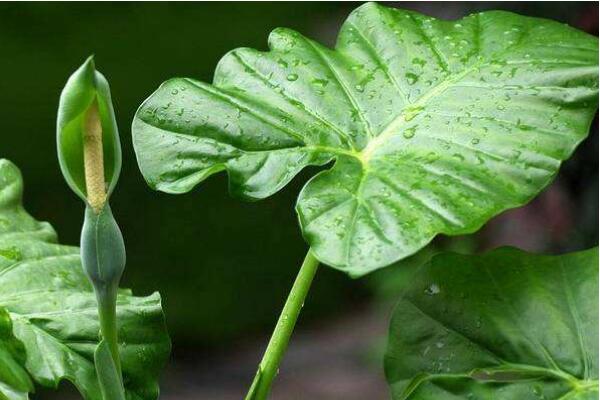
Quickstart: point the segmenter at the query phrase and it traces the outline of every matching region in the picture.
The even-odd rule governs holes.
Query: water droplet
[[[438,285],[436,283],[432,283],[428,288],[426,288],[424,292],[429,295],[437,295],[439,292],[440,294],[440,289]]]
[[[286,79],[289,81],[296,81],[298,79],[298,75],[294,73],[290,74],[289,74]]]
[[[325,79],[318,79],[316,78],[312,80],[312,83],[318,86],[323,87],[327,86],[329,82],[329,80]]]
[[[431,163],[439,159],[439,155],[435,152],[429,152],[426,157],[426,161],[429,163]]]
[[[407,139],[410,139],[414,137],[415,136],[416,126],[413,126],[413,127],[406,129],[403,133],[403,137]]]
[[[423,59],[416,57],[412,59],[412,63],[416,65],[419,65],[420,67],[424,67],[426,63],[427,62]]]
[[[408,72],[404,74],[407,79],[410,86],[414,84],[419,80],[419,76],[413,73],[409,72]]]

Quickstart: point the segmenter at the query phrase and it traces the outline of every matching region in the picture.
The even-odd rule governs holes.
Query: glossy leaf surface
[[[438,255],[418,270],[394,311],[385,362],[385,372],[395,400],[473,399],[524,400],[589,400],[598,398],[598,248],[557,256],[534,255],[512,248],[502,248],[479,256],[467,256],[449,253]]]
[[[9,311],[14,334],[24,347],[26,357],[22,363],[32,379],[43,386],[56,387],[63,378],[71,381],[87,400],[102,400],[101,393],[94,367],[94,352],[99,341],[99,326],[97,318],[96,301],[92,288],[82,270],[78,248],[58,244],[56,233],[48,223],[35,221],[21,206],[23,185],[20,173],[13,163],[0,159],[0,306]],[[126,289],[119,294],[117,308],[123,372],[128,399],[156,399],[158,395],[157,375],[168,357],[170,347],[158,293],[145,297],[134,297]],[[3,339],[0,343],[0,356],[6,343]],[[4,323],[0,318],[0,334]]]
[[[268,53],[246,48],[233,50],[218,63],[212,85],[184,77],[167,81],[141,105],[133,121],[133,137],[140,168],[151,187],[170,193],[187,192],[210,175],[226,169],[233,195],[259,200],[280,190],[304,167],[335,162],[331,169],[319,173],[306,184],[298,199],[297,210],[304,235],[319,260],[357,277],[416,252],[439,233],[454,235],[473,232],[498,212],[526,203],[551,181],[561,164],[587,134],[597,106],[598,68],[598,39],[557,22],[494,11],[472,15],[456,21],[442,21],[413,12],[389,8],[370,3],[355,10],[343,25],[334,51],[289,29],[276,29],[270,36]]]

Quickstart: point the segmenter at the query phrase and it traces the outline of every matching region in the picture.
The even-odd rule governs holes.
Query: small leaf
[[[99,341],[99,327],[95,294],[82,269],[78,248],[58,244],[56,233],[48,223],[35,221],[21,206],[23,184],[19,170],[7,160],[0,160],[0,249],[10,249],[8,258],[0,255],[0,306],[8,311],[13,324],[14,335],[24,345],[26,353],[25,367],[34,381],[44,386],[56,387],[63,378],[71,381],[87,400],[103,400],[94,366],[94,352]],[[157,377],[169,354],[170,346],[158,293],[145,297],[134,297],[129,290],[121,290],[117,300],[120,352],[127,399],[144,400],[156,399],[158,395]]]
[[[513,248],[502,248],[482,255],[472,256],[447,253],[436,256],[417,271],[393,313],[385,362],[385,372],[395,400],[478,399],[513,400],[540,400],[592,399],[598,397],[598,248],[557,256],[533,255]]]
[[[86,201],[86,181],[84,167],[84,152],[83,145],[86,116],[92,107],[96,107],[102,131],[102,139],[104,174],[107,186],[106,190],[109,196],[117,182],[121,167],[121,153],[120,142],[108,82],[100,72],[96,71],[93,57],[89,57],[85,62],[68,80],[60,96],[57,124],[57,141],[59,162],[64,177],[70,187],[82,200]]]
[[[598,38],[556,22],[493,10],[454,21],[440,20],[409,11],[394,9],[368,3],[353,11],[342,27],[334,51],[289,29],[276,29],[269,37],[269,52],[243,48],[231,51],[218,63],[212,85],[182,77],[167,81],[139,107],[132,126],[133,139],[141,171],[151,187],[170,193],[185,193],[217,171],[227,170],[232,194],[250,199],[261,199],[278,191],[306,166],[335,162],[331,168],[314,176],[301,191],[296,207],[304,236],[320,261],[358,277],[417,252],[437,234],[459,235],[477,231],[488,219],[507,209],[525,204],[550,182],[564,161],[586,136],[597,106],[598,72]]]

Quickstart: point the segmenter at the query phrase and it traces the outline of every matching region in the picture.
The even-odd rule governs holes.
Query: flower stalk
[[[98,316],[101,340],[94,354],[98,383],[104,400],[125,400],[119,349],[117,312],[118,286],[125,267],[125,248],[122,235],[110,208],[109,198],[118,178],[121,164],[120,144],[107,80],[95,69],[94,60],[90,57],[69,79],[61,95],[58,115],[57,134],[58,153],[61,170],[69,186],[86,204],[80,244],[81,258],[83,269],[93,287],[97,301]]]

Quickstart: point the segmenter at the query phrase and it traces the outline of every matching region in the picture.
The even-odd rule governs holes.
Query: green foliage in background
[[[447,253],[438,255],[417,270],[393,314],[385,365],[386,375],[395,400],[454,399],[590,400],[598,397],[598,248],[557,256],[534,255],[512,248],[502,248],[481,255],[470,256]]]
[[[369,3],[355,10],[343,25],[334,51],[287,28],[273,31],[269,38],[269,53],[245,48],[232,51],[218,63],[212,85],[186,78],[168,80],[140,107],[133,124],[134,144],[142,173],[152,188],[171,193],[185,193],[217,171],[227,170],[232,194],[250,199],[262,199],[280,190],[304,167],[336,162],[331,169],[318,173],[302,188],[296,207],[304,235],[318,260],[357,277],[413,254],[439,233],[454,235],[475,232],[491,217],[508,208],[525,204],[554,178],[562,160],[569,157],[578,143],[586,137],[597,106],[598,70],[597,64],[598,44],[597,38],[559,23],[502,12],[479,13],[457,21],[445,21]]]
[[[0,340],[0,396],[12,400],[27,398],[27,392],[34,391],[30,379],[43,386],[56,387],[62,379],[70,380],[87,400],[102,400],[94,365],[94,353],[99,340],[99,326],[94,292],[82,270],[78,248],[57,244],[57,234],[48,223],[35,221],[22,207],[23,182],[19,171],[13,163],[0,159]],[[120,345],[125,387],[129,399],[149,400],[158,398],[158,374],[168,357],[170,345],[161,308],[160,296],[156,293],[146,297],[134,297],[129,290],[122,289],[119,293],[117,303]]]

